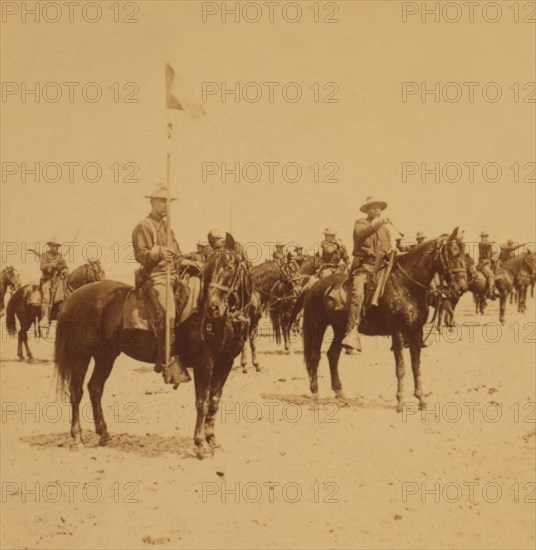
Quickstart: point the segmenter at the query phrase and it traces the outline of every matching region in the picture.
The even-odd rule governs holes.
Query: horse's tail
[[[16,334],[16,324],[15,315],[17,306],[19,302],[22,289],[19,289],[12,295],[8,303],[6,311],[6,327],[8,335],[12,335]]]
[[[320,334],[321,330],[317,318],[318,308],[322,308],[323,304],[317,303],[316,289],[313,287],[306,292],[304,297],[303,314],[303,336],[304,358],[308,371],[317,366],[320,359],[321,349],[323,334]]]
[[[69,391],[72,375],[71,370],[76,353],[72,332],[69,328],[69,323],[66,322],[64,316],[60,314],[57,320],[55,344],[54,345],[54,357],[56,377],[56,390],[58,397],[63,400],[69,396]]]
[[[270,318],[271,320],[275,338],[277,344],[281,344],[281,324],[280,307],[272,307],[269,311]]]

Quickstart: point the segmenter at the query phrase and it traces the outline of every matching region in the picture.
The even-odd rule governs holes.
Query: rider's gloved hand
[[[171,261],[174,259],[175,255],[174,251],[168,247],[160,246],[160,259],[161,259],[165,261]]]

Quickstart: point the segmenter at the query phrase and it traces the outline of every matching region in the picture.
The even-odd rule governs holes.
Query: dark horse
[[[0,317],[4,315],[4,300],[6,292],[10,289],[12,293],[16,292],[21,286],[20,280],[20,276],[16,269],[12,266],[8,266],[2,270],[0,274]]]
[[[423,327],[427,320],[428,312],[427,293],[434,274],[438,273],[447,284],[451,293],[459,295],[467,289],[467,281],[464,248],[463,242],[458,238],[458,227],[450,236],[443,235],[433,240],[427,241],[408,252],[395,258],[393,268],[378,306],[369,309],[359,325],[359,332],[370,335],[391,335],[396,365],[398,412],[403,408],[403,381],[405,370],[403,358],[403,350],[407,342],[410,350],[416,395],[420,408],[425,408],[420,369],[420,357],[423,335]],[[313,398],[318,395],[317,369],[320,358],[322,341],[326,328],[331,325],[334,332],[333,340],[327,354],[330,367],[332,387],[336,397],[343,397],[338,371],[338,363],[347,320],[347,310],[337,309],[334,299],[329,295],[332,288],[341,286],[346,278],[345,274],[333,274],[317,282],[306,294],[304,310],[304,354]]]
[[[215,446],[214,425],[223,389],[234,359],[241,351],[249,322],[246,315],[251,295],[251,280],[247,265],[235,248],[233,237],[227,234],[225,247],[215,252],[204,266],[202,288],[199,310],[175,328],[176,351],[183,362],[194,370],[197,417],[194,439],[198,458],[212,455]],[[122,353],[142,362],[154,363],[156,358],[156,344],[151,331],[124,331],[123,326],[123,309],[127,296],[132,289],[129,285],[113,281],[104,281],[85,286],[72,294],[60,312],[55,345],[55,359],[60,391],[69,393],[72,410],[71,437],[75,448],[83,441],[79,417],[79,407],[83,392],[83,385],[91,357],[95,360],[94,370],[88,385],[93,410],[96,432],[100,437],[99,445],[106,445],[110,440],[101,405],[101,400],[105,383],[111,372],[117,357]],[[92,326],[95,337],[87,339],[84,328]]]
[[[501,324],[505,324],[505,311],[508,295],[513,290],[517,291],[518,301],[518,312],[523,314],[526,310],[526,300],[527,290],[531,283],[531,279],[536,270],[536,252],[526,251],[519,254],[515,254],[503,263],[501,261],[495,272],[495,286],[500,295],[500,320]]]
[[[20,327],[18,334],[18,346],[17,353],[20,361],[24,361],[23,345],[24,345],[29,363],[33,362],[33,357],[28,343],[27,332],[34,322],[36,327],[41,317],[41,297],[39,285],[28,284],[17,290],[8,303],[6,320],[7,332],[13,336],[16,332],[16,316],[19,321]],[[105,274],[98,260],[80,266],[67,275],[65,282],[65,288],[64,297],[54,303],[51,312],[50,319],[55,321],[62,303],[71,292],[86,284],[105,279]]]
[[[273,304],[269,304],[268,309],[272,322],[277,343],[280,343],[282,333],[284,339],[286,352],[290,354],[291,332],[296,336],[301,338],[300,314],[303,308],[304,300],[304,295],[310,279],[318,270],[322,264],[319,253],[312,255],[307,255],[301,263],[295,276],[299,285],[296,285],[292,294],[288,294],[280,300],[274,300]]]
[[[249,311],[250,326],[248,335],[252,358],[252,362],[257,371],[260,371],[260,366],[257,358],[256,349],[256,341],[258,333],[258,325],[262,316],[269,307],[274,307],[281,299],[281,294],[285,296],[293,295],[295,292],[295,288],[301,279],[296,279],[292,271],[285,266],[281,267],[277,260],[268,260],[251,268],[251,275],[253,291]],[[247,372],[247,353],[246,348],[247,342],[244,342],[241,358],[241,365],[243,372]]]

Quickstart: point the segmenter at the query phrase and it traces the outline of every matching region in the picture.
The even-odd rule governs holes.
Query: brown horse
[[[407,342],[410,350],[415,387],[414,394],[419,401],[420,408],[426,408],[420,370],[420,358],[423,336],[423,328],[428,318],[428,303],[427,296],[434,273],[439,273],[453,295],[459,295],[467,289],[467,280],[464,249],[464,243],[457,237],[458,231],[457,227],[450,236],[446,235],[420,244],[410,251],[395,258],[393,268],[378,306],[368,309],[359,326],[360,333],[371,335],[390,335],[396,364],[398,412],[402,410],[404,397],[403,382],[405,370],[402,351]],[[338,371],[338,363],[342,347],[341,342],[344,337],[348,313],[346,309],[338,309],[336,301],[329,295],[332,289],[341,287],[347,278],[346,274],[334,274],[316,282],[306,293],[304,311],[304,353],[310,384],[310,390],[315,398],[318,394],[317,372],[324,333],[329,325],[333,328],[334,338],[327,353],[331,375],[331,384],[336,397],[343,397]]]
[[[277,260],[268,260],[251,268],[251,274],[253,289],[251,301],[249,308],[250,325],[248,338],[251,351],[251,358],[256,371],[261,371],[256,351],[256,342],[258,334],[258,325],[263,315],[269,307],[273,307],[281,298],[280,292],[286,296],[293,295],[297,293],[296,289],[300,283],[301,279],[295,277],[293,272],[285,266],[281,266]],[[245,342],[241,357],[241,366],[244,373],[247,373],[247,342]]]
[[[279,333],[278,327],[281,327],[281,333],[286,334],[285,343],[285,348],[288,354],[290,352],[291,332],[297,337],[301,337],[302,333],[301,328],[301,314],[304,302],[304,295],[309,283],[310,278],[318,271],[322,263],[319,254],[313,255],[306,255],[299,267],[299,285],[295,290],[296,292],[282,301],[280,307],[270,311],[277,342]]]
[[[33,363],[33,356],[28,343],[27,331],[34,323],[36,332],[38,334],[38,323],[41,318],[41,297],[39,285],[28,284],[17,290],[10,299],[7,308],[6,326],[8,334],[14,335],[16,331],[16,317],[21,325],[18,334],[18,348],[17,352],[19,361],[24,361],[23,345],[26,350],[28,362]],[[105,279],[105,274],[98,260],[80,266],[67,275],[64,281],[59,281],[66,287],[62,297],[59,293],[58,298],[52,306],[50,317],[51,321],[56,319],[62,303],[71,292],[83,285]]]
[[[276,283],[272,289],[271,296],[268,303],[267,308],[272,324],[276,343],[280,344],[283,339],[285,351],[289,355],[291,346],[291,333],[292,323],[291,316],[296,303],[302,292],[302,278],[300,266],[294,260],[289,260],[284,267],[287,276],[286,281],[280,281]]]
[[[4,300],[6,292],[10,290],[12,294],[18,290],[21,286],[20,275],[15,268],[11,266],[8,266],[2,270],[0,274],[0,317],[4,315]]]
[[[531,282],[531,278],[536,270],[536,252],[526,251],[519,254],[515,254],[506,261],[500,263],[496,270],[495,277],[495,285],[500,295],[500,312],[499,319],[502,325],[505,323],[505,311],[508,295],[515,288],[518,298],[518,312],[523,313],[526,311],[526,299],[527,289]]]
[[[249,322],[247,314],[251,296],[251,280],[247,264],[236,250],[233,238],[227,234],[225,247],[214,252],[204,266],[200,306],[197,312],[175,328],[176,351],[183,362],[194,370],[197,417],[194,438],[198,458],[212,455],[215,446],[214,425],[224,385],[231,369],[234,358],[240,353],[246,336]],[[72,294],[60,312],[55,345],[55,358],[60,390],[69,394],[72,411],[71,435],[73,448],[83,442],[79,416],[79,407],[83,392],[83,384],[91,358],[96,360],[88,388],[92,405],[96,431],[100,436],[100,445],[106,445],[110,440],[101,405],[101,400],[105,384],[119,355],[123,353],[139,361],[154,363],[156,358],[156,343],[152,331],[128,331],[123,328],[123,307],[132,287],[116,281],[104,281],[85,286]],[[88,327],[92,327],[92,339],[86,336]]]

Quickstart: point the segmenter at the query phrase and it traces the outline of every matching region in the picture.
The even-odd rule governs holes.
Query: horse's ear
[[[448,241],[453,240],[455,240],[456,239],[458,235],[458,231],[459,227],[456,227],[453,231],[449,237]]]
[[[233,237],[230,233],[227,232],[226,234],[225,243],[226,248],[233,251],[235,250],[235,241]]]

